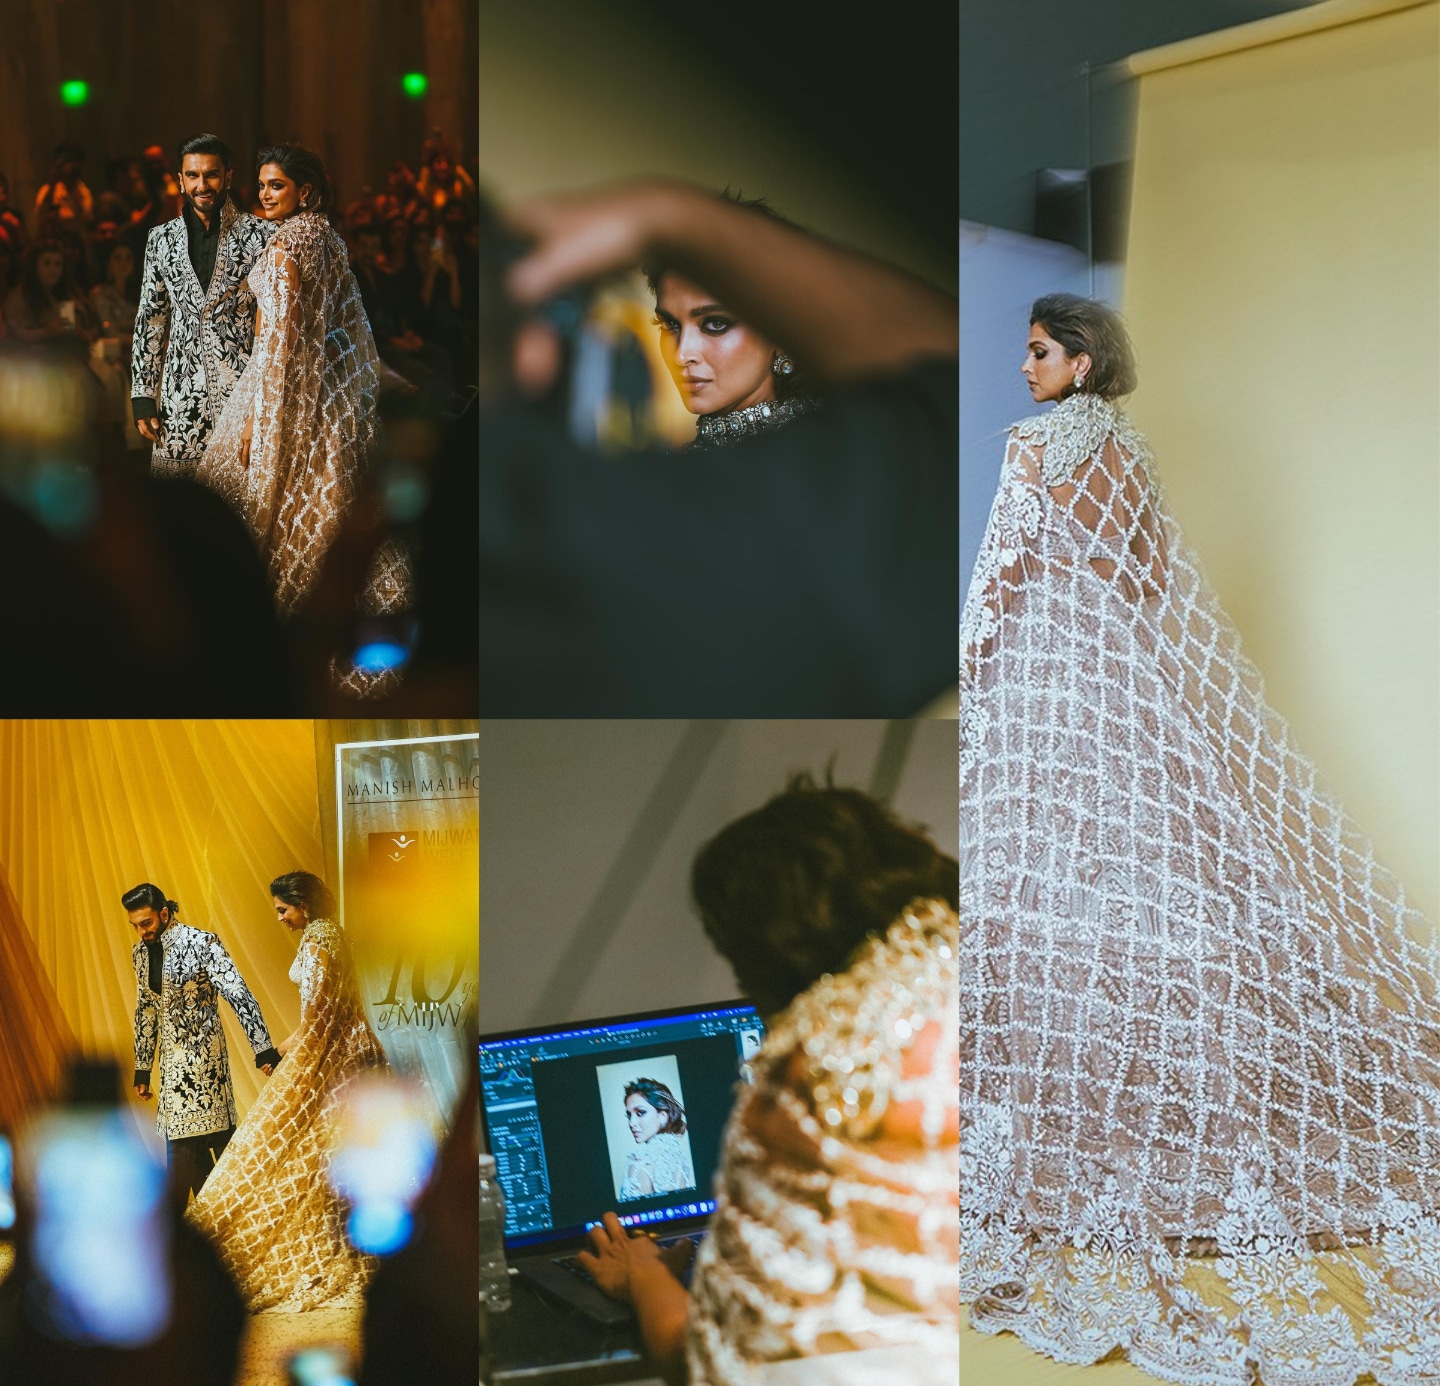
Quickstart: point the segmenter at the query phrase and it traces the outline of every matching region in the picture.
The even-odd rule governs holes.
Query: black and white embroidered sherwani
[[[151,1069],[158,1064],[157,1129],[170,1142],[231,1130],[237,1122],[227,1051],[216,998],[222,995],[234,1011],[256,1055],[256,1066],[279,1062],[258,1004],[218,936],[175,921],[160,934],[159,993],[154,992],[149,948],[142,940],[131,951],[138,986],[134,1023],[136,1084],[149,1084]]]
[[[159,471],[189,473],[204,454],[212,427],[251,353],[257,304],[246,280],[274,229],[270,223],[237,210],[227,196],[220,212],[221,222],[214,268],[207,286],[202,286],[190,257],[186,220],[183,215],[152,229],[147,240],[132,352],[132,396],[157,400],[160,422],[159,441],[152,451],[152,466]]]

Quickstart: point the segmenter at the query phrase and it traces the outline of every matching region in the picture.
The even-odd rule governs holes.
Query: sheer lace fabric
[[[1440,1372],[1440,1015],[1435,934],[1298,751],[1164,503],[1144,440],[1112,404],[1083,394],[1014,429],[962,620],[961,718],[962,1042],[962,1292],[981,1331],[1010,1330],[1061,1361],[1092,1362],[1119,1348],[1151,1373],[1184,1383],[1349,1383],[1366,1371],[1385,1383],[1433,1381]]]
[[[197,475],[226,498],[245,520],[262,552],[279,611],[289,615],[307,593],[351,503],[375,445],[379,359],[343,241],[319,212],[303,212],[283,220],[248,279],[261,315],[253,352],[225,405]],[[369,614],[394,610],[408,602],[409,563],[397,545],[388,542],[375,561],[362,605]],[[253,431],[248,466],[242,459],[242,439],[247,426]]]
[[[689,1379],[693,1386],[751,1386],[767,1362],[862,1348],[906,1345],[941,1362],[952,1361],[958,1336],[956,1096],[958,921],[944,903],[916,900],[886,934],[864,943],[846,972],[820,979],[775,1019],[754,1065],[754,1085],[742,1085],[724,1138],[711,1234],[701,1246],[694,1275],[689,1330]],[[903,1102],[919,1105],[919,1130],[903,1137],[886,1130],[886,1113]],[[909,1057],[927,1026],[939,1031],[938,1041],[919,1063]]]
[[[660,1132],[630,1153],[618,1197],[622,1201],[647,1197],[653,1194],[695,1188],[695,1182],[688,1135]]]
[[[318,919],[305,928],[290,975],[301,991],[301,1019],[288,1053],[263,1088],[189,1209],[190,1220],[215,1243],[251,1311],[298,1311],[360,1304],[375,1262],[352,1247],[345,1234],[345,1209],[327,1182],[336,1111],[347,1083],[358,1074],[385,1064],[384,1054],[364,1015],[346,942],[337,924]]]

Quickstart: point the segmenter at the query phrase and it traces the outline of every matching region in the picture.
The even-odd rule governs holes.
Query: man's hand
[[[632,1274],[644,1264],[661,1262],[661,1252],[655,1242],[647,1236],[631,1233],[622,1225],[614,1212],[606,1212],[600,1225],[592,1228],[589,1235],[596,1251],[580,1251],[575,1258],[604,1292],[627,1303],[632,1303]]]
[[[274,1065],[268,1063],[261,1066],[261,1070],[267,1077],[272,1075],[274,1070]]]
[[[152,1096],[151,1090],[148,1084],[138,1084],[134,1089],[136,1096],[142,1100],[150,1100]]]
[[[160,421],[158,417],[152,417],[148,419],[136,419],[136,426],[138,430],[145,439],[153,443],[158,443],[158,436]]]

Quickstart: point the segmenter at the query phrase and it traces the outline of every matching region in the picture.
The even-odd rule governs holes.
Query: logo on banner
[[[420,839],[418,835],[407,831],[372,832],[368,834],[369,850],[369,864],[380,882],[394,873],[405,871],[415,866],[420,857]]]

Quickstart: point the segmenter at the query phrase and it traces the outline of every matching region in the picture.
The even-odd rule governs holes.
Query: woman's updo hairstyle
[[[276,164],[296,186],[297,191],[307,185],[311,188],[310,198],[302,203],[302,211],[328,212],[334,201],[333,186],[320,156],[308,148],[295,144],[280,144],[261,150],[257,157],[255,168],[257,179],[261,168],[268,164]]]
[[[817,784],[809,775],[799,774],[768,804],[728,825],[699,851],[692,868],[690,890],[707,936],[731,965],[743,990],[765,1016],[777,1013],[824,974],[844,971],[857,947],[869,936],[881,936],[909,903],[921,897],[939,899],[958,909],[958,865],[921,830],[902,821],[882,802],[859,790]]]
[[[1132,345],[1122,319],[1114,309],[1098,301],[1067,293],[1053,293],[1037,299],[1031,309],[1030,322],[1041,327],[1073,357],[1082,353],[1089,354],[1092,363],[1081,391],[1112,400],[1128,395],[1137,387],[1137,376]]]
[[[335,898],[329,889],[319,877],[306,871],[295,871],[283,875],[272,881],[269,888],[272,896],[290,905],[304,908],[311,919],[335,919],[337,906]]]

